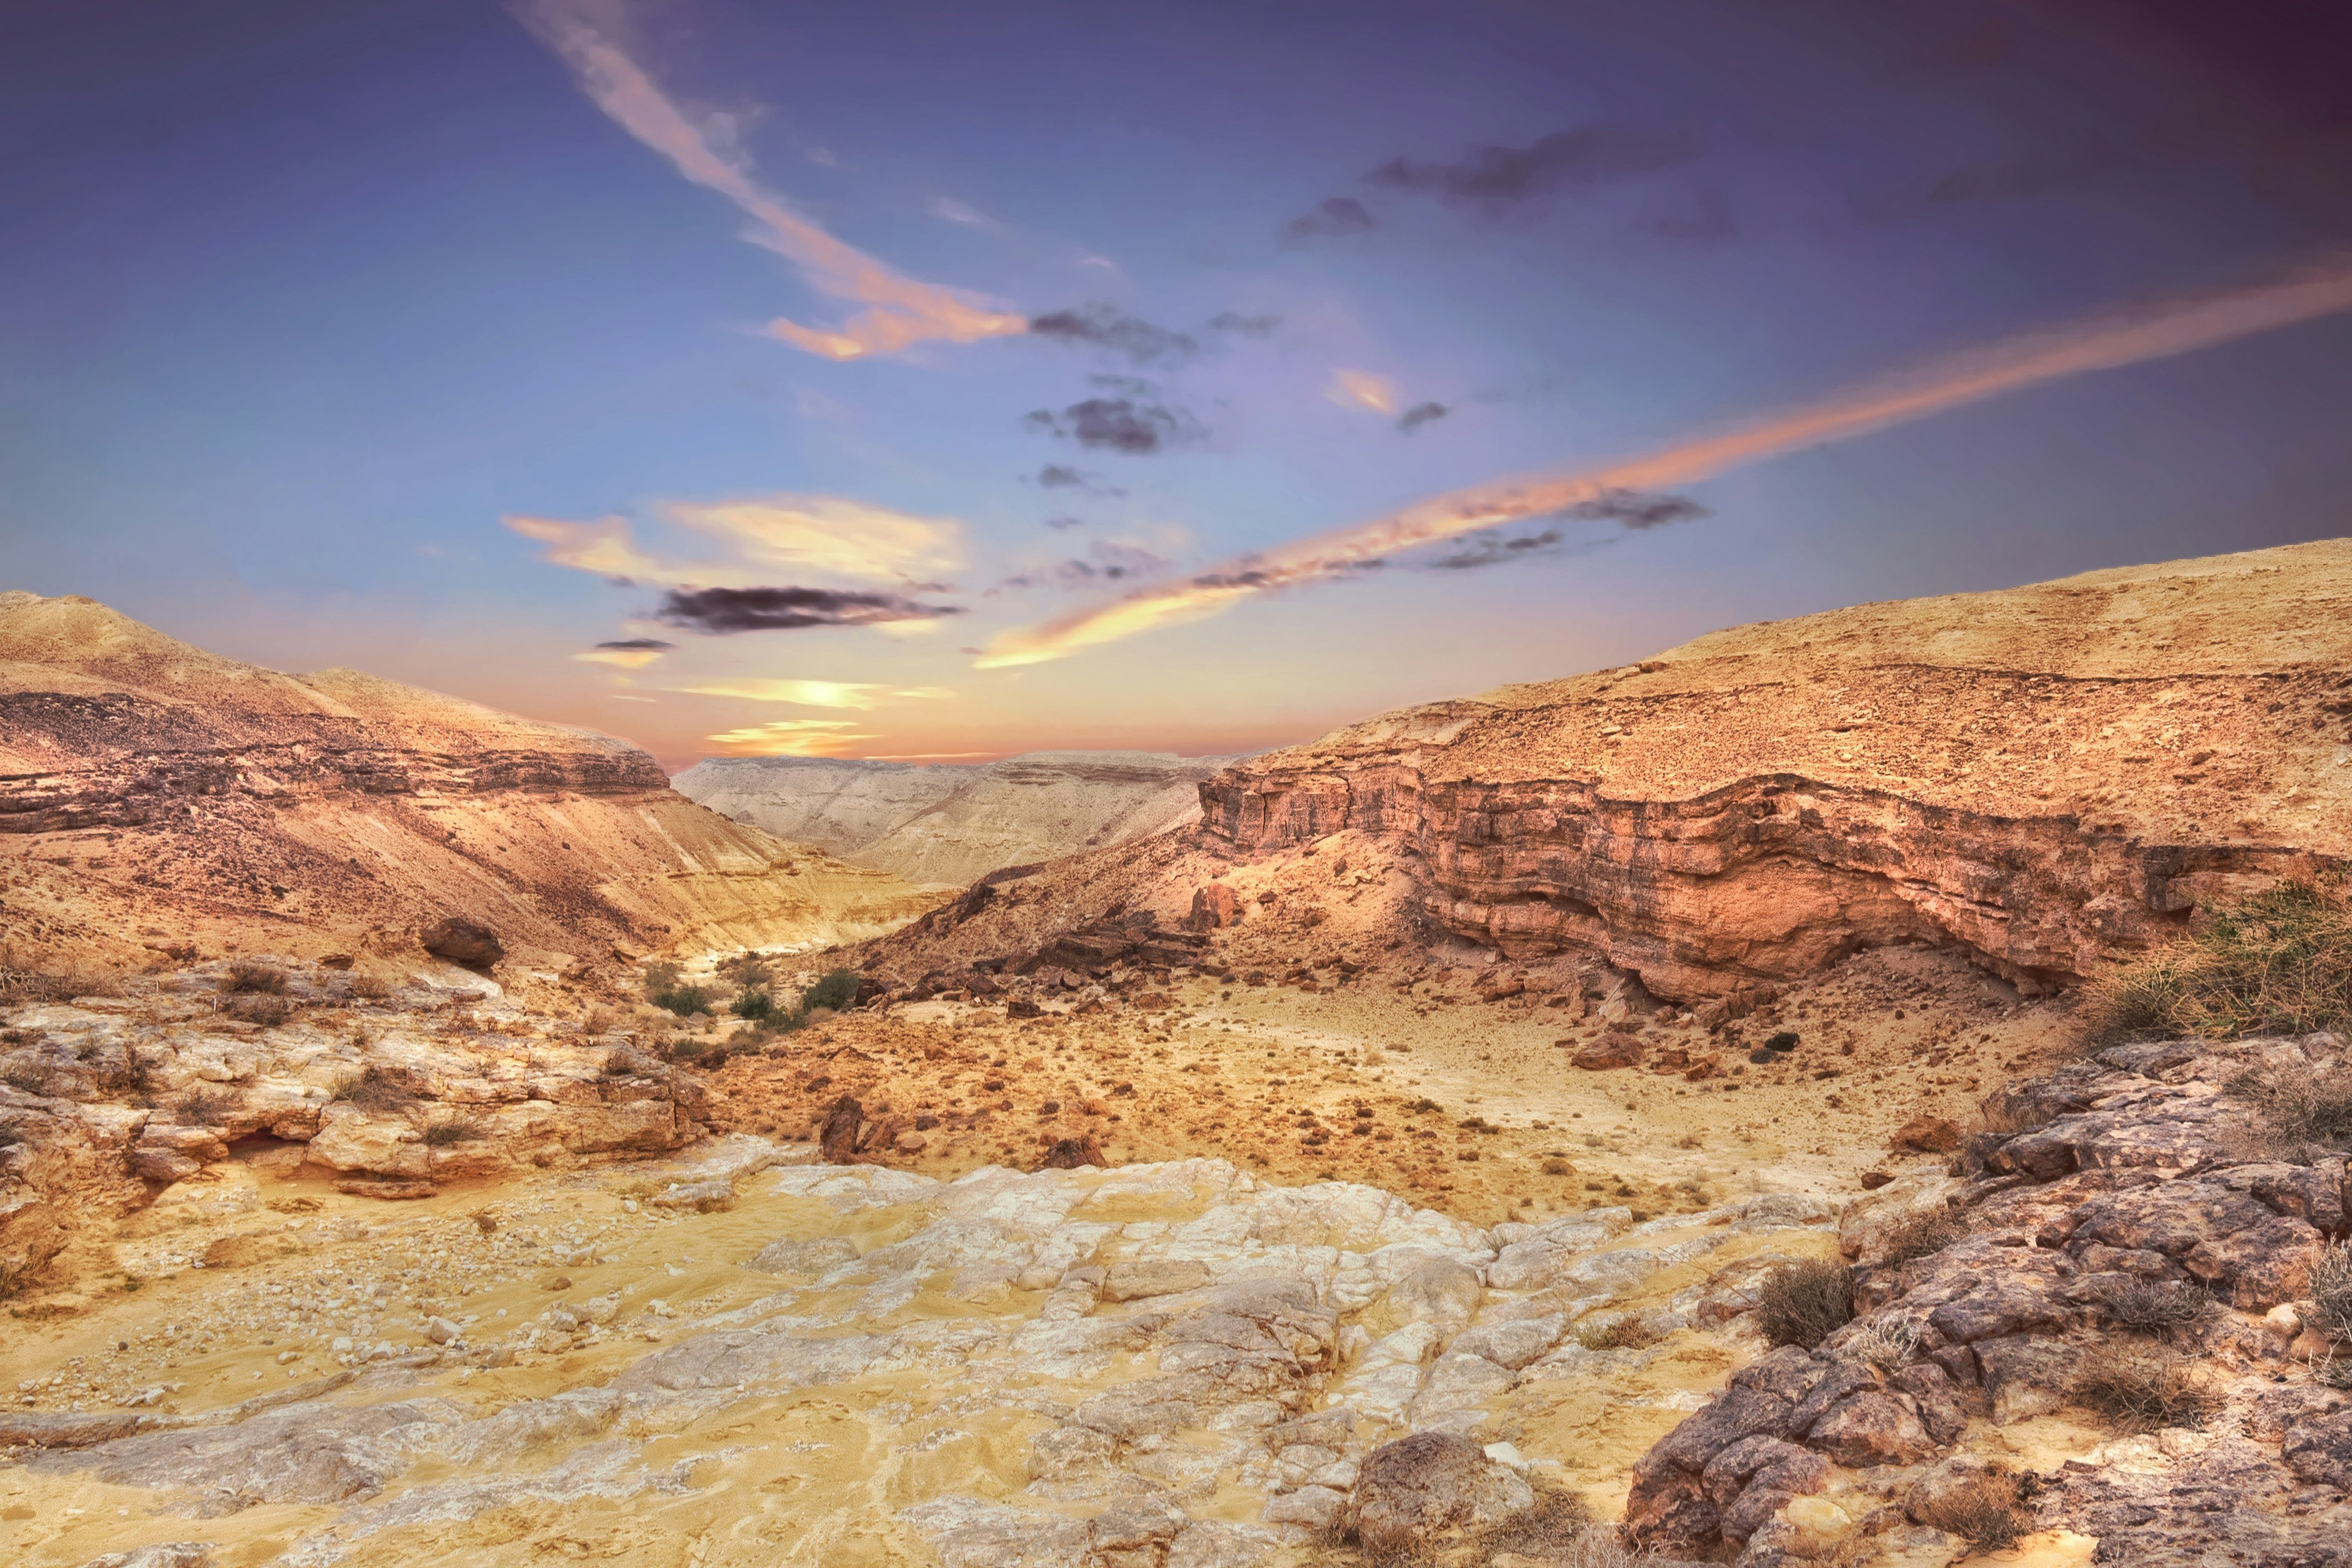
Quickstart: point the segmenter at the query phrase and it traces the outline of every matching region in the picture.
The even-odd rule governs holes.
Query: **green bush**
[[[2325,890],[2305,880],[2287,880],[2211,916],[2187,942],[2114,973],[2095,987],[2085,1029],[2093,1044],[2178,1037],[2227,1038],[2257,1034],[2296,1034],[2352,1028],[2352,912],[2339,889]]]
[[[803,1016],[821,1006],[838,1013],[856,1000],[859,987],[859,975],[846,968],[836,968],[824,975],[803,994],[799,1009]]]
[[[775,1017],[779,1010],[772,995],[761,990],[747,990],[739,996],[732,1005],[732,1012],[738,1017],[751,1022],[764,1022]]]
[[[688,984],[680,984],[655,991],[650,998],[654,1005],[682,1017],[688,1017],[698,1013],[709,1013],[714,1005],[715,998],[712,992],[704,987]]]

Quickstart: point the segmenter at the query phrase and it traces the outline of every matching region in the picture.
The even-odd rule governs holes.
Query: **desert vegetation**
[[[1810,1259],[1781,1265],[1765,1279],[1758,1295],[1758,1322],[1768,1342],[1775,1345],[1795,1345],[1811,1350],[1853,1318],[1852,1279],[1846,1266],[1832,1259]]]
[[[2095,985],[2086,1015],[2086,1036],[2094,1045],[2166,1037],[2233,1038],[2256,1034],[2300,1034],[2352,1027],[2352,911],[2342,887],[2289,879],[2226,909],[2210,911],[2188,940],[2107,975]]]

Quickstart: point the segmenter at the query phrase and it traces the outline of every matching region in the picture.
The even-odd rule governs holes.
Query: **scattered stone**
[[[1374,1449],[1365,1459],[1344,1515],[1370,1562],[1413,1558],[1474,1528],[1494,1524],[1532,1507],[1536,1497],[1528,1484],[1508,1468],[1489,1458],[1479,1446],[1465,1437],[1441,1432],[1421,1432]]]
[[[506,955],[499,937],[489,928],[459,917],[446,917],[425,929],[419,936],[420,945],[428,952],[462,966],[487,969],[499,963]]]

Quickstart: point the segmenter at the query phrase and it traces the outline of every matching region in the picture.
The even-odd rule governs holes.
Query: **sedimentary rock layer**
[[[892,877],[842,864],[704,810],[673,792],[650,755],[615,738],[530,721],[343,669],[297,678],[238,663],[177,642],[88,600],[0,594],[0,856],[16,872],[6,897],[10,939],[23,946],[116,959],[142,934],[177,948],[320,952],[389,941],[453,912],[484,923],[513,945],[572,955],[680,940],[761,943],[839,940],[887,929],[929,901]]]
[[[2028,988],[2073,980],[2179,926],[2200,901],[2344,864],[2352,831],[2352,542],[2330,542],[2097,574],[2015,590],[1871,605],[1714,634],[1636,666],[1396,712],[1230,768],[1202,785],[1203,841],[1255,857],[1348,829],[1384,836],[1419,858],[1429,912],[1450,930],[1519,956],[1579,948],[1602,954],[1668,997],[1705,996],[1813,972],[1859,948],[1905,941],[1958,942]]]

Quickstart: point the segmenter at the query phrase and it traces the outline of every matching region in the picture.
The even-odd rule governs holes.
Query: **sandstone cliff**
[[[572,956],[599,953],[613,944],[807,942],[867,936],[920,911],[929,900],[895,878],[833,860],[702,809],[672,791],[651,756],[615,738],[527,720],[345,669],[294,677],[220,658],[167,637],[87,599],[0,593],[0,854],[8,941],[30,951],[120,962],[142,946],[303,953],[405,947],[415,929],[454,912],[488,924],[511,945]]]
[[[1133,841],[1198,819],[1198,785],[1231,759],[1131,752],[1039,752],[985,764],[915,765],[902,763],[787,758],[708,759],[671,781],[679,793],[731,817],[916,883],[964,885],[992,870]]]
[[[2334,542],[2108,572],[2012,590],[1866,605],[1713,634],[1634,666],[1402,710],[1232,767],[1203,785],[1202,845],[1256,861],[1349,829],[1395,846],[1415,863],[1426,911],[1446,929],[1516,957],[1577,950],[1601,954],[1670,998],[1697,998],[1808,973],[1861,948],[1900,942],[1959,943],[2029,991],[2068,982],[2178,926],[2201,900],[2345,865],[2352,830],[2352,542]]]

